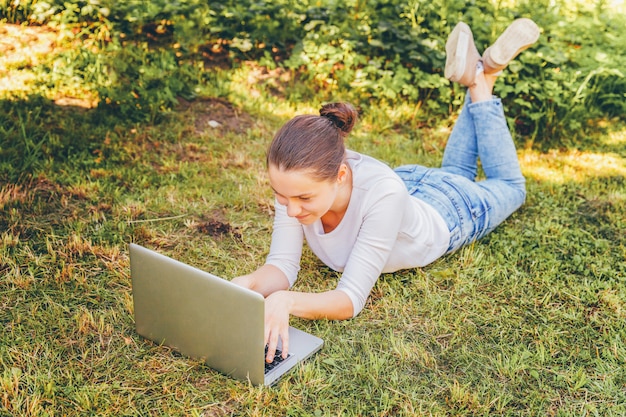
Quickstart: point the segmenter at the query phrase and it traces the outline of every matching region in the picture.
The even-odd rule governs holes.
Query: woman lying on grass
[[[491,95],[497,75],[519,52],[533,44],[539,36],[539,28],[530,19],[519,19],[512,23],[490,48],[480,57],[468,26],[460,22],[452,31],[446,43],[445,77],[468,87],[467,99],[446,146],[441,168],[428,168],[418,165],[403,166],[392,170],[386,164],[367,156],[345,149],[344,140],[357,121],[357,112],[350,104],[336,103],[324,105],[318,115],[297,116],[285,124],[274,137],[267,154],[269,178],[276,197],[275,216],[270,252],[264,265],[249,275],[237,277],[232,281],[265,295],[265,339],[268,346],[267,361],[273,359],[278,340],[282,339],[284,357],[288,351],[289,315],[310,319],[348,319],[359,314],[380,274],[407,268],[422,267],[486,235],[522,205],[525,198],[525,184],[500,100]],[[297,279],[304,238],[315,254],[329,267],[343,273],[335,290],[319,293],[288,291]],[[478,157],[487,179],[476,182]]]

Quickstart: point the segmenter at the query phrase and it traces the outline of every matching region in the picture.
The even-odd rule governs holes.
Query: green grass
[[[324,349],[271,388],[255,387],[220,375],[200,363],[140,338],[134,329],[127,243],[136,242],[228,278],[245,273],[262,263],[269,247],[272,198],[264,169],[264,151],[278,125],[297,113],[316,110],[319,103],[311,101],[296,106],[261,89],[258,96],[248,94],[254,85],[241,82],[221,90],[233,106],[213,100],[197,101],[170,114],[160,125],[129,124],[94,109],[82,110],[54,105],[46,98],[3,98],[2,133],[30,152],[25,159],[9,154],[2,164],[0,191],[0,416],[272,415],[309,416],[488,416],[621,416],[626,414],[626,186],[626,126],[610,123],[575,149],[535,150],[518,139],[520,161],[528,182],[528,203],[488,237],[427,267],[381,276],[364,311],[355,319],[341,322],[292,320],[295,325],[325,339]],[[348,145],[396,165],[406,163],[439,164],[451,121],[442,120],[438,129],[419,129],[411,123],[411,108],[401,106],[367,111]],[[306,252],[297,290],[317,291],[333,288],[338,276]],[[215,224],[227,225],[223,234],[213,233]],[[221,121],[222,127],[210,128],[208,120]]]

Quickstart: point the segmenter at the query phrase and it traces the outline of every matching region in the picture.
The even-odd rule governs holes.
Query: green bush
[[[506,6],[486,0],[467,2],[440,0],[299,1],[279,0],[272,2],[241,0],[202,3],[198,0],[123,2],[108,0],[72,1],[31,1],[22,2],[0,2],[0,17],[9,22],[72,24],[80,28],[79,37],[97,39],[99,49],[68,52],[78,74],[98,91],[102,107],[117,113],[125,119],[155,121],[175,105],[178,97],[192,98],[215,70],[216,63],[226,70],[239,66],[250,60],[269,68],[281,67],[325,100],[341,97],[365,108],[382,104],[392,106],[407,102],[415,103],[420,112],[415,116],[423,122],[449,113],[460,106],[463,89],[450,84],[443,76],[446,36],[457,21],[463,20],[472,26],[478,47],[482,50],[516,17],[530,16],[543,28],[539,43],[523,54],[505,71],[499,93],[507,103],[512,124],[520,134],[534,140],[539,137],[550,138],[549,144],[559,145],[585,133],[585,128],[599,118],[624,117],[625,90],[623,46],[626,42],[622,28],[626,20],[623,15],[611,13],[601,0],[593,4],[559,1],[518,1]]]
[[[509,104],[510,114],[515,114],[515,124],[519,132],[534,139],[539,138],[551,145],[567,144],[585,135],[585,129],[590,126],[595,128],[595,121],[602,118],[623,118],[626,113],[626,81],[623,70],[626,63],[626,58],[620,51],[626,43],[626,38],[622,29],[626,21],[621,14],[609,15],[610,10],[604,9],[599,1],[596,7],[579,7],[575,4],[569,8],[546,3],[532,3],[535,19],[543,30],[537,45],[523,54],[504,74],[505,82],[499,93]]]

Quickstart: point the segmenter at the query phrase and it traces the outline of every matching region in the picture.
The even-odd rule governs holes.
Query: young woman
[[[514,144],[508,129],[500,100],[491,95],[498,74],[519,52],[533,44],[539,36],[539,29],[530,19],[519,19],[511,24],[490,48],[481,56],[476,49],[471,31],[465,23],[459,23],[451,33],[446,44],[447,59],[445,77],[468,87],[467,99],[446,146],[441,168],[428,168],[418,165],[402,166],[394,170],[373,158],[345,149],[344,140],[357,121],[357,112],[350,104],[336,103],[323,106],[319,116],[309,115],[297,116],[285,124],[274,137],[267,154],[269,179],[276,198],[271,248],[265,264],[251,274],[235,278],[234,282],[263,294],[266,298],[265,337],[268,347],[267,360],[271,362],[280,337],[285,357],[289,347],[288,331],[290,315],[311,319],[348,319],[358,314],[381,273],[423,266],[487,234],[523,204],[525,197],[525,180],[521,173]],[[335,290],[318,293],[289,291],[297,277],[304,239],[310,248],[327,266],[343,273]],[[478,159],[487,178],[475,183]]]

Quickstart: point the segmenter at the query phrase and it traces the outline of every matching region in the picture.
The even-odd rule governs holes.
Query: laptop
[[[187,357],[203,360],[210,367],[237,380],[248,381],[255,385],[271,385],[289,370],[321,349],[324,340],[292,327],[289,328],[289,356],[283,360],[279,354],[274,362],[266,366],[264,335],[264,297],[260,294],[136,244],[130,243],[130,255],[132,290],[136,330],[138,334],[157,343],[171,347]]]

